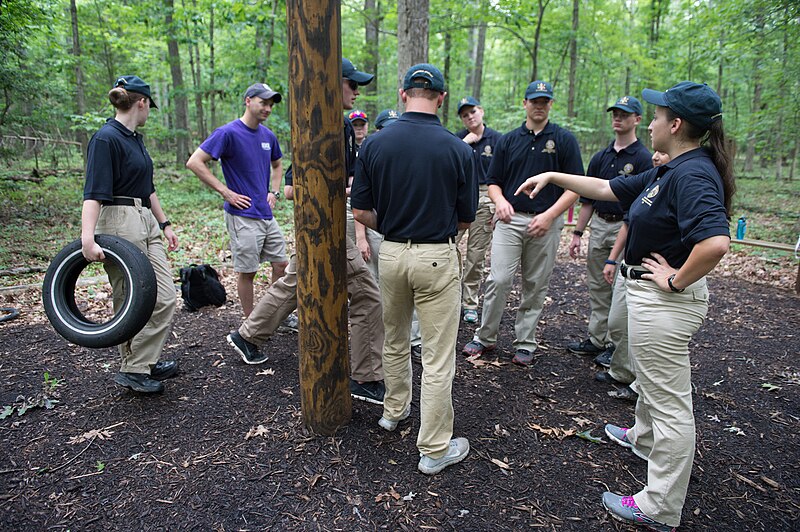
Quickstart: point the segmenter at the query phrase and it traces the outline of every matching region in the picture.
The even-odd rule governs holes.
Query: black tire
[[[72,242],[59,252],[50,265],[46,273],[43,285],[43,303],[46,314],[54,329],[68,341],[81,346],[93,348],[105,348],[121,344],[131,339],[143,328],[150,318],[156,303],[157,287],[155,273],[147,256],[138,248],[127,240],[116,236],[99,234],[95,236],[95,240],[103,250],[107,262],[116,265],[123,274],[126,296],[120,311],[110,320],[104,323],[96,323],[86,318],[78,308],[75,299],[75,286],[81,273],[89,263],[82,255],[80,239]]]

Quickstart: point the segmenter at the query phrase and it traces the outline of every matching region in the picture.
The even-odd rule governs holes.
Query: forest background
[[[482,101],[488,125],[504,132],[519,126],[525,118],[521,105],[525,86],[536,78],[553,83],[556,100],[550,119],[572,130],[579,139],[585,161],[612,138],[606,108],[623,94],[639,96],[643,87],[663,90],[684,79],[709,83],[722,97],[726,130],[736,153],[736,178],[755,180],[739,190],[757,190],[771,198],[769,211],[779,213],[778,223],[761,223],[762,232],[747,235],[793,245],[800,230],[797,164],[800,141],[800,3],[792,0],[481,0],[347,0],[341,3],[342,53],[364,71],[376,73],[375,81],[364,88],[356,105],[374,118],[379,110],[397,107],[398,74],[415,62],[431,61],[444,72],[450,94],[440,114],[444,125],[455,131],[462,126],[455,112],[459,97],[474,95]],[[0,156],[8,170],[35,167],[35,172],[81,168],[87,139],[113,114],[106,95],[118,75],[137,74],[150,84],[159,107],[144,126],[145,142],[157,165],[156,179],[180,179],[191,175],[183,166],[190,153],[216,127],[241,115],[243,90],[254,81],[265,81],[285,96],[268,121],[281,143],[287,164],[291,159],[286,0],[0,0]],[[739,194],[733,219],[766,210],[762,200]],[[653,109],[648,105],[638,135],[650,147],[646,128]]]

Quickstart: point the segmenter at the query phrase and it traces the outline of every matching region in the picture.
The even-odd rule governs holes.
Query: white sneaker
[[[299,320],[296,314],[292,313],[282,322],[279,328],[285,330],[293,332],[298,332]]]
[[[382,428],[388,431],[394,431],[397,427],[400,421],[407,419],[410,415],[411,411],[411,404],[409,404],[404,412],[398,420],[390,420],[382,416],[378,422],[378,425]]]
[[[422,454],[418,466],[419,471],[425,474],[432,475],[438,473],[448,466],[455,464],[465,459],[469,453],[470,447],[467,438],[455,438],[450,440],[448,452],[443,457],[436,459],[431,458]]]

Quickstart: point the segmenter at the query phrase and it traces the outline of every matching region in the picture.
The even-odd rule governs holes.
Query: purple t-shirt
[[[239,118],[218,128],[200,145],[200,149],[207,153],[215,160],[220,160],[226,184],[233,192],[251,197],[251,206],[246,209],[238,209],[225,202],[224,207],[225,211],[231,214],[255,219],[271,219],[273,215],[267,200],[270,184],[271,162],[282,158],[282,154],[277,138],[271,130],[261,124],[255,130],[248,127]]]

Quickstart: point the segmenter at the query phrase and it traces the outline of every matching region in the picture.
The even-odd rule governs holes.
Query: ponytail
[[[688,138],[694,140],[699,139],[699,143],[709,151],[713,162],[722,180],[724,196],[724,205],[728,218],[731,219],[732,205],[732,198],[736,191],[735,179],[733,173],[733,162],[725,141],[722,119],[714,121],[706,131],[687,120],[679,116],[670,108],[666,108],[668,119],[681,118],[682,122],[684,135]]]
[[[731,217],[732,207],[732,198],[736,191],[735,179],[733,173],[733,162],[726,143],[722,121],[721,119],[712,123],[707,133],[701,141],[701,146],[707,145],[707,149],[710,151],[712,159],[722,179],[724,194],[724,205],[729,218]]]
[[[117,110],[126,111],[132,108],[138,101],[146,98],[145,95],[134,92],[130,92],[121,87],[116,87],[109,90],[108,97],[110,102]]]

